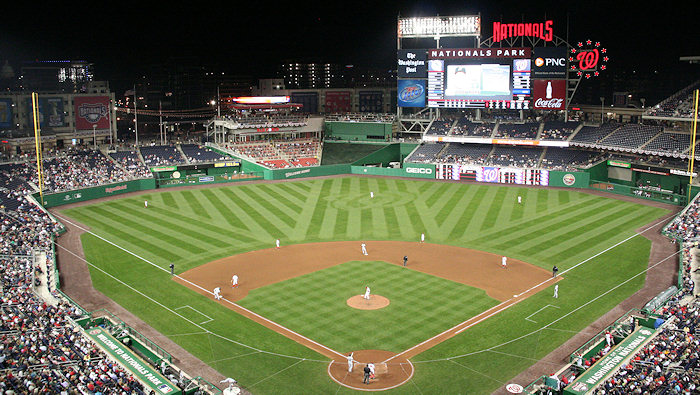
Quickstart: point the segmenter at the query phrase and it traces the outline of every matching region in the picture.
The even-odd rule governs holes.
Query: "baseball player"
[[[553,278],[557,276],[558,271],[558,267],[555,265],[552,269],[552,276]]]
[[[148,206],[148,202],[146,199],[144,202],[144,207],[147,208]]]
[[[276,241],[276,248],[280,249],[278,248],[280,248],[280,241],[278,238]]]
[[[234,274],[232,278],[232,287],[237,287],[238,283],[238,275]]]
[[[407,256],[404,256],[403,259],[403,266],[406,267],[407,263],[407,258],[408,260]]]
[[[556,298],[558,298],[558,289],[559,285],[557,283],[554,288],[554,293],[553,297]]]
[[[361,245],[362,254],[366,256],[368,255],[366,247],[366,245],[367,244],[363,243]]]
[[[366,289],[363,297],[364,299],[369,300],[370,298],[370,287],[368,286],[366,286]]]
[[[374,194],[371,190],[370,195],[370,197],[373,198],[374,196]]]
[[[502,267],[503,269],[507,269],[507,257],[503,256],[502,259]]]
[[[222,297],[220,293],[221,291],[220,287],[215,287],[213,291],[215,300],[220,300]]]
[[[353,367],[354,357],[353,359],[354,352],[346,356],[346,357],[348,365],[348,371],[349,373],[352,372]]]
[[[608,331],[606,331],[605,334],[606,345],[611,347],[614,343],[613,338],[610,332]]]
[[[421,233],[421,243],[424,243],[425,239],[425,234],[423,233]]]
[[[522,204],[522,197],[519,195],[517,198],[518,204]]]
[[[373,363],[369,363],[368,366],[370,369],[370,379],[374,379],[375,377],[375,365]]]

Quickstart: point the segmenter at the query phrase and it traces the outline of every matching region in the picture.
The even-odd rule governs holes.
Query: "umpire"
[[[403,266],[405,267],[407,264],[407,258],[408,260],[407,256],[404,256],[403,259]]]
[[[370,380],[370,373],[371,371],[369,367],[369,364],[368,364],[364,367],[363,372],[364,370],[364,376],[363,383],[365,384],[369,384]]]

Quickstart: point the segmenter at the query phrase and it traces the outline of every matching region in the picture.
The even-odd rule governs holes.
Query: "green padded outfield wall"
[[[585,172],[571,172],[553,171],[549,171],[549,186],[556,187],[588,188],[590,180],[590,174]]]
[[[78,202],[101,198],[131,192],[135,192],[145,190],[156,189],[156,184],[155,179],[150,178],[123,182],[106,185],[50,194],[44,194],[43,206],[47,208]],[[37,201],[40,201],[40,197],[38,193],[33,195]]]
[[[435,165],[431,164],[408,164],[406,167],[402,168],[371,167],[361,166],[351,166],[352,174],[373,175],[386,176],[405,177],[435,179]]]
[[[290,179],[299,178],[325,176],[343,174],[349,174],[351,171],[349,164],[339,164],[337,165],[319,166],[315,167],[295,168],[283,169],[265,170],[265,180],[271,180]]]

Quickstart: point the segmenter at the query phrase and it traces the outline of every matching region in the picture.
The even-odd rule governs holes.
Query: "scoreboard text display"
[[[473,48],[471,49],[432,49],[428,51],[428,107],[443,108],[482,108],[529,109],[531,97],[531,48]]]
[[[468,165],[452,164],[438,164],[436,167],[436,178],[450,180],[464,180],[482,182],[508,184],[532,185],[549,186],[549,171],[537,169],[503,168],[497,167]]]

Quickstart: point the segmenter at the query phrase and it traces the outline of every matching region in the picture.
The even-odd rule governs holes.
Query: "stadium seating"
[[[213,162],[219,161],[223,161],[230,158],[230,157],[220,154],[205,147],[195,144],[181,144],[180,146],[187,159],[190,163]]]
[[[522,139],[536,139],[537,137],[539,127],[539,123],[500,123],[496,131],[494,137],[499,138]]]
[[[243,156],[248,157],[257,162],[273,168],[286,168],[293,167],[314,166],[320,164],[318,159],[321,149],[320,142],[316,139],[290,139],[286,140],[275,140],[260,142],[254,142],[236,143],[229,147],[236,153]]]
[[[539,140],[561,140],[565,141],[568,140],[578,126],[579,124],[576,122],[548,121],[544,123],[542,132]]]
[[[175,146],[171,145],[155,145],[151,146],[139,147],[146,166],[151,167],[156,166],[184,164],[185,160]]]
[[[450,143],[438,159],[437,157],[435,162],[442,163],[476,164],[484,163],[492,150],[492,146],[480,144],[472,144]]]
[[[154,177],[150,171],[140,159],[136,151],[118,151],[110,154],[110,156],[114,161],[118,163],[134,178],[149,178]]]
[[[493,132],[494,124],[486,123],[477,123],[469,121],[466,117],[462,117],[457,122],[452,130],[451,134],[457,136],[480,137],[489,138]]]
[[[453,123],[453,121],[449,120],[435,120],[430,127],[426,132],[426,134],[434,135],[439,136],[445,136],[448,134]]]
[[[693,91],[699,87],[700,87],[700,80],[699,80],[682,89],[660,103],[650,108],[645,112],[645,116],[655,117],[676,118],[687,118],[689,119],[693,117]]]
[[[690,135],[685,133],[664,132],[659,135],[648,143],[644,148],[645,151],[654,152],[674,154],[681,154],[690,147]]]
[[[418,162],[429,163],[434,162],[438,153],[447,145],[444,143],[427,143],[419,146],[411,155],[406,161],[413,162]]]
[[[583,167],[601,160],[605,155],[599,152],[593,151],[587,151],[554,147],[548,147],[540,165],[542,167],[550,170],[573,171],[578,167]]]
[[[601,140],[600,140],[598,144],[604,147],[621,148],[632,150],[640,148],[662,131],[662,127],[658,126],[634,124],[626,124],[619,128],[609,135]]]
[[[617,129],[622,125],[615,123],[607,123],[609,124],[604,124],[598,127],[596,126],[585,126],[572,138],[571,143],[574,144],[578,143],[585,144],[597,144],[597,143],[616,129]]]
[[[537,147],[527,147],[495,146],[491,154],[487,159],[487,164],[509,167],[525,167],[532,168],[537,167],[539,159],[544,149]]]

